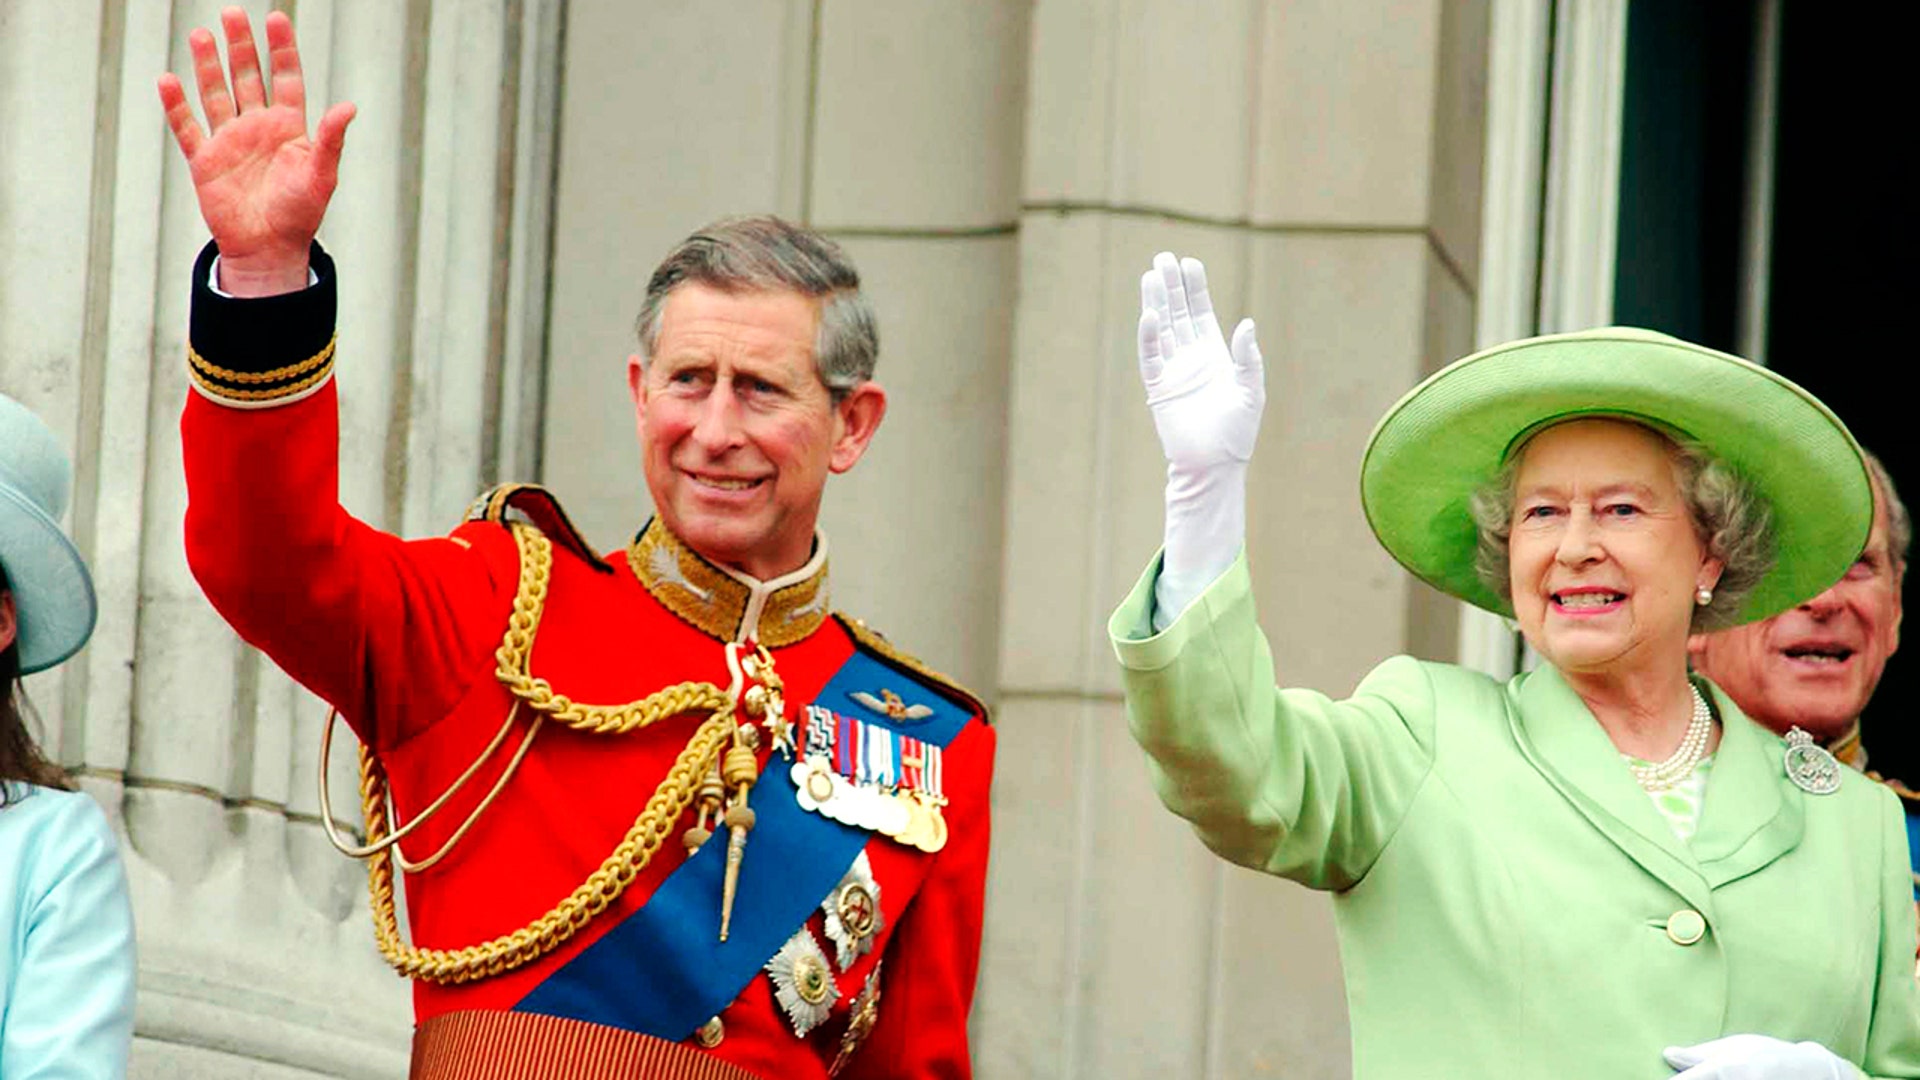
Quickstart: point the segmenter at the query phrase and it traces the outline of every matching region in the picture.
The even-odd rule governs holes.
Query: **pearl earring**
[[[1698,606],[1703,607],[1708,606],[1712,601],[1713,597],[1713,593],[1711,589],[1704,587],[1700,587],[1696,592],[1694,597]]]

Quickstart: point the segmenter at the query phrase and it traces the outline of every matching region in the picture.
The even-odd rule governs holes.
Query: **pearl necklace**
[[[1694,703],[1692,715],[1680,744],[1670,757],[1659,763],[1630,765],[1631,770],[1638,783],[1648,792],[1657,793],[1671,788],[1691,775],[1704,755],[1712,730],[1712,715],[1705,700],[1697,688],[1690,683]]]

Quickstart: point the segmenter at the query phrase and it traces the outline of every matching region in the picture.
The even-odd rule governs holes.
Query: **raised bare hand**
[[[159,77],[158,90],[169,126],[189,166],[201,212],[220,251],[220,286],[234,295],[265,295],[297,290],[307,283],[309,248],[336,185],[346,129],[356,112],[351,104],[334,104],[320,119],[313,139],[307,135],[303,78],[291,20],[283,13],[271,12],[265,20],[272,84],[269,104],[248,19],[243,10],[229,6],[220,15],[228,46],[231,86],[221,65],[212,33],[195,28],[187,38],[208,129],[203,131],[196,121],[180,79],[170,72]]]

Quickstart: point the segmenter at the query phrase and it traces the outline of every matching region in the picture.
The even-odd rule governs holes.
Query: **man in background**
[[[1841,581],[1803,604],[1763,621],[1690,638],[1693,668],[1724,690],[1748,717],[1783,735],[1797,726],[1841,761],[1890,786],[1901,797],[1907,816],[1910,851],[1920,863],[1920,796],[1901,782],[1870,771],[1860,732],[1861,716],[1899,642],[1904,577],[1913,525],[1882,462],[1866,453],[1875,499],[1875,514],[1866,547]],[[1920,901],[1920,876],[1916,877],[1916,899]]]

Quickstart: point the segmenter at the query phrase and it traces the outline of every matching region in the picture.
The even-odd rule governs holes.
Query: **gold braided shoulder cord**
[[[409,864],[398,850],[397,841],[446,801],[447,791],[416,819],[395,831],[390,825],[386,771],[370,750],[362,746],[360,794],[367,825],[366,846],[341,849],[369,859],[369,890],[377,945],[389,964],[406,977],[444,984],[468,982],[514,970],[552,951],[617,900],[650,860],[694,799],[699,781],[712,769],[732,735],[737,690],[724,690],[710,683],[687,682],[670,686],[639,700],[616,706],[577,704],[528,672],[530,655],[546,597],[552,562],[551,542],[536,529],[516,523],[511,526],[520,554],[520,575],[508,627],[496,655],[496,675],[517,699],[540,714],[495,787],[453,835],[457,841],[492,801],[517,766],[539,724],[547,717],[589,734],[620,735],[638,731],[662,719],[697,712],[710,714],[697,728],[618,846],[588,878],[544,915],[519,929],[479,944],[451,950],[418,948],[401,940],[395,908],[393,863],[397,854],[404,865],[430,866],[446,854],[452,842],[421,864]],[[480,757],[489,757],[504,741],[505,727]],[[475,771],[471,766],[453,786],[457,787]]]

